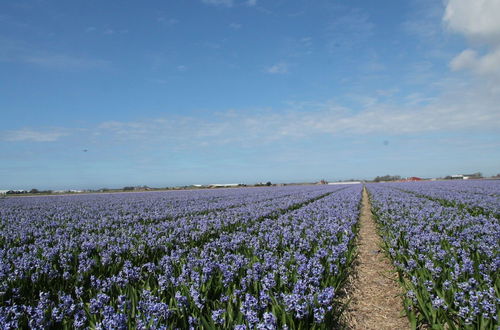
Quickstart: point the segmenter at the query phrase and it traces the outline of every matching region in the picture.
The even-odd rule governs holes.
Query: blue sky
[[[166,186],[201,183],[274,181],[279,182],[368,178],[386,174],[429,177],[480,171],[488,175],[500,173],[500,8],[499,0],[385,1],[184,0],[180,1],[35,1],[5,1],[0,3],[0,189],[50,189],[120,187],[130,185]]]

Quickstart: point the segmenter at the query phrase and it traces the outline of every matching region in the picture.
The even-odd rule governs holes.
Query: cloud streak
[[[280,62],[268,67],[267,67],[265,71],[270,74],[285,74],[289,72],[288,68],[288,64],[284,62]]]
[[[326,30],[327,46],[330,52],[334,53],[339,49],[350,50],[361,45],[363,45],[367,38],[371,36],[375,27],[374,23],[371,22],[369,15],[358,10],[351,10],[349,12],[334,18],[328,25]]]
[[[93,143],[133,144],[148,145],[154,148],[159,145],[172,149],[192,149],[231,144],[242,145],[252,148],[264,143],[316,137],[321,135],[340,136],[393,135],[410,135],[437,132],[478,132],[495,131],[500,125],[500,112],[497,107],[500,102],[500,94],[496,93],[495,85],[485,84],[478,86],[466,85],[443,94],[439,97],[428,101],[426,105],[411,103],[396,105],[389,102],[381,103],[377,95],[373,95],[373,101],[359,109],[347,108],[332,102],[324,102],[293,104],[288,108],[280,111],[272,110],[231,110],[218,113],[207,119],[185,116],[168,117],[137,121],[114,121],[104,122],[94,127],[71,131],[75,137],[88,140],[90,136]],[[69,129],[60,128],[52,130],[29,128],[5,132],[1,135],[4,141],[13,142],[53,142],[69,134]]]
[[[69,134],[59,129],[53,130],[39,130],[28,128],[23,129],[7,131],[2,134],[2,140],[10,142],[54,142],[58,140],[62,137]]]
[[[214,6],[227,7],[229,8],[234,6],[236,1],[232,0],[200,0],[205,4]],[[236,5],[245,5],[249,7],[255,7],[257,4],[257,0],[246,0],[241,2],[237,2]]]
[[[108,66],[109,62],[104,60],[96,59],[91,59],[79,57],[75,57],[64,54],[39,54],[41,55],[30,56],[23,58],[24,62],[42,67],[53,69],[84,70],[88,69],[103,68]]]
[[[220,6],[228,7],[232,7],[234,3],[233,4],[233,0],[202,0],[202,3],[209,5]]]
[[[84,70],[104,68],[109,66],[110,62],[102,59],[90,58],[80,56],[71,54],[53,52],[39,49],[20,41],[13,40],[2,38],[0,36],[0,61],[7,62],[13,62],[24,63],[36,66],[50,69],[69,70]]]

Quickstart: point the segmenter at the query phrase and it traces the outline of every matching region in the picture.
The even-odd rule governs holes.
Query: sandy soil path
[[[371,212],[371,207],[366,188],[364,188],[360,221],[360,230],[358,238],[358,257],[351,285],[350,295],[351,301],[347,310],[347,317],[350,329],[389,329],[393,330],[410,329],[408,320],[403,314],[403,305],[401,297],[401,289],[397,280],[397,276],[390,262],[381,249],[381,239],[377,232],[377,228]]]

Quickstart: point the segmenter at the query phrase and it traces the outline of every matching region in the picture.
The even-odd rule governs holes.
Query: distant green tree
[[[375,182],[388,181],[396,181],[401,179],[401,176],[397,175],[393,176],[389,175],[384,175],[386,176],[377,176],[374,180]]]
[[[266,186],[271,186],[272,184],[269,180],[267,183],[266,181]]]

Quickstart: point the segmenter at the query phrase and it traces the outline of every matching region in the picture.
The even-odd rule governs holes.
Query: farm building
[[[211,184],[208,186],[213,187],[236,187],[240,185],[240,184],[235,183],[232,183],[228,184]]]
[[[465,180],[470,179],[478,179],[482,178],[481,174],[479,173],[475,173],[471,174],[463,174],[451,175],[451,179]]]

